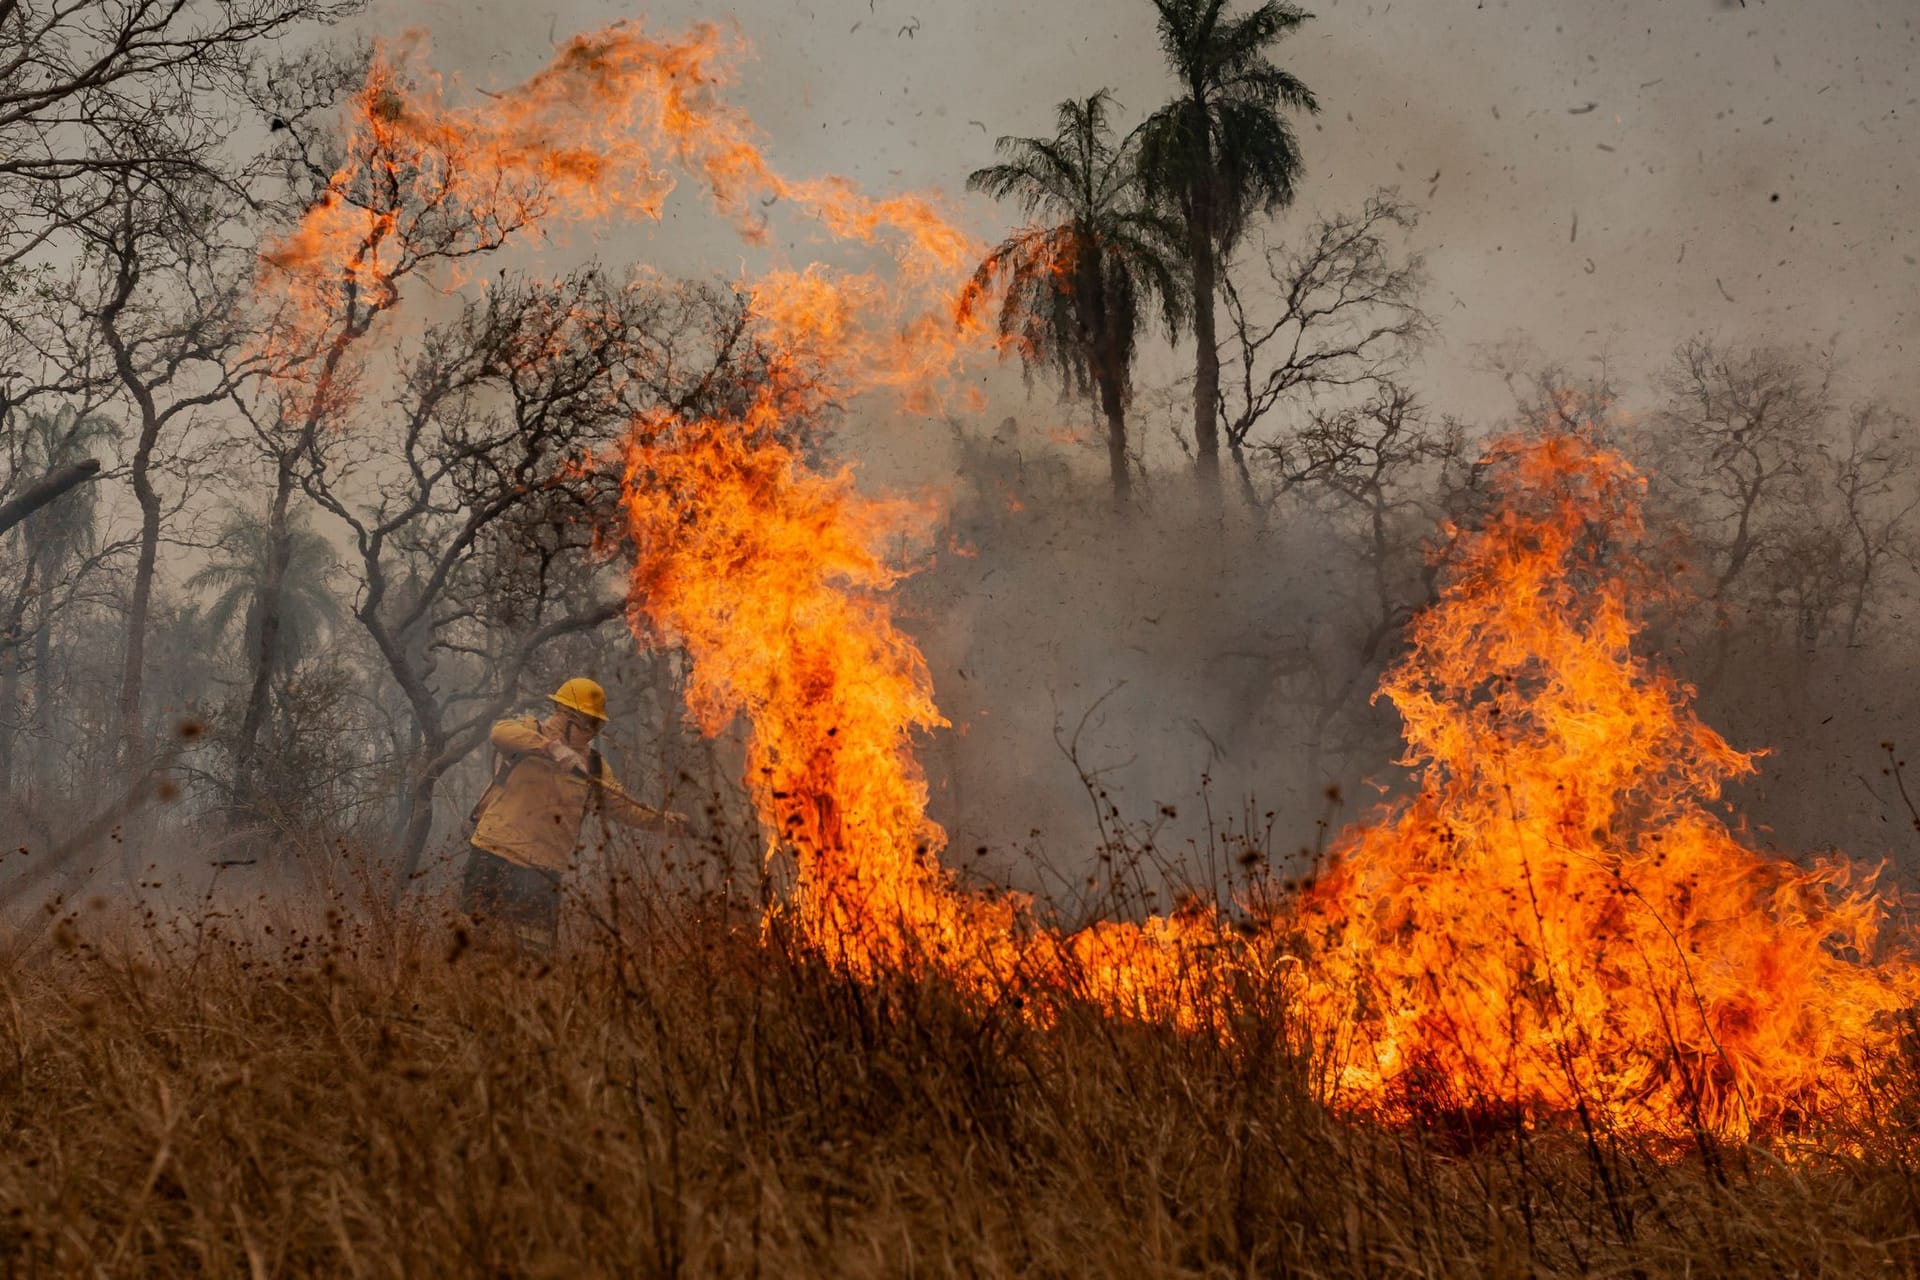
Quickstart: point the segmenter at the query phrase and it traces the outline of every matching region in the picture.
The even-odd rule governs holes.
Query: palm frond
[[[1311,15],[1289,4],[1269,0],[1257,9],[1241,17],[1220,23],[1213,33],[1209,52],[1211,60],[1224,74],[1240,74],[1242,69],[1250,70],[1271,65],[1267,57],[1268,47],[1294,32],[1311,19]]]
[[[338,566],[332,545],[323,536],[300,523],[297,515],[287,534],[287,561],[279,587],[279,641],[272,662],[278,672],[292,671],[322,638],[344,618],[344,608],[329,586]],[[219,543],[221,553],[190,576],[185,586],[191,591],[216,593],[203,616],[211,635],[219,639],[229,634],[237,623],[245,622],[241,643],[250,647],[255,639],[254,605],[267,583],[271,539],[266,522],[257,513],[237,512],[222,524]]]
[[[1255,211],[1271,212],[1291,201],[1303,164],[1286,111],[1317,112],[1318,101],[1303,82],[1272,62],[1271,47],[1309,21],[1312,15],[1281,0],[1268,0],[1242,16],[1227,16],[1223,0],[1155,0],[1170,67],[1183,88],[1181,95],[1151,115],[1138,132],[1139,167],[1146,190],[1161,207],[1208,230],[1212,252],[1229,253]]]
[[[1175,224],[1152,205],[1143,186],[1139,158],[1144,136],[1139,130],[1116,142],[1109,121],[1110,95],[1104,91],[1061,103],[1056,113],[1057,134],[1051,138],[1003,138],[995,146],[1004,163],[975,171],[967,182],[972,189],[1017,202],[1032,224],[1012,234],[984,258],[963,292],[959,309],[963,323],[997,299],[997,331],[1004,350],[1018,353],[1028,373],[1050,366],[1070,392],[1087,395],[1104,378],[1118,381],[1122,392],[1149,300],[1170,326],[1177,325],[1184,293]]]

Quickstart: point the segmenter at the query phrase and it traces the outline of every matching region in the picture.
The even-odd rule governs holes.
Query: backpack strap
[[[477,826],[486,811],[494,802],[503,788],[506,778],[524,756],[496,750],[494,768],[489,784],[476,801],[468,816],[469,823]]]
[[[590,793],[589,808],[598,815],[604,817],[604,790],[601,784],[605,781],[606,771],[604,758],[597,747],[590,747],[588,751],[588,763],[587,774]]]

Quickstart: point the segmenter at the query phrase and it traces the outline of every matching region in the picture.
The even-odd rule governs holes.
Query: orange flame
[[[884,597],[899,575],[878,549],[929,518],[911,505],[861,498],[846,474],[818,475],[781,435],[848,390],[925,387],[955,350],[917,359],[905,297],[964,278],[959,242],[835,184],[831,232],[912,236],[898,283],[808,270],[769,278],[755,291],[763,338],[780,353],[769,385],[739,420],[638,424],[628,447],[626,512],[638,550],[632,601],[640,631],[687,646],[693,711],[709,732],[743,714],[752,725],[749,780],[772,838],[799,855],[791,908],[811,938],[861,975],[895,964],[931,965],[983,994],[1071,992],[1117,1012],[1195,1027],[1209,1023],[1209,983],[1238,974],[1285,988],[1343,1106],[1406,1115],[1424,1098],[1591,1118],[1645,1132],[1747,1134],[1858,1113],[1868,1083],[1857,1067],[1894,1049],[1894,1016],[1915,998],[1915,969],[1902,958],[1873,963],[1883,909],[1867,878],[1836,862],[1807,870],[1749,851],[1712,811],[1723,785],[1753,765],[1692,715],[1689,691],[1633,654],[1640,480],[1622,459],[1576,437],[1507,445],[1494,472],[1500,506],[1481,528],[1453,530],[1443,598],[1413,626],[1409,653],[1382,685],[1403,716],[1422,792],[1394,816],[1341,838],[1327,874],[1248,938],[1201,908],[1135,924],[1108,922],[1065,938],[1046,928],[1023,898],[963,893],[938,861],[945,836],[929,819],[913,736],[943,727],[922,656],[893,623]],[[925,324],[949,314],[944,305],[915,312]]]
[[[925,815],[927,786],[910,748],[913,733],[943,726],[922,656],[889,618],[883,594],[900,576],[873,550],[909,524],[925,525],[929,513],[913,504],[862,499],[846,475],[814,474],[777,435],[787,418],[770,392],[740,422],[643,423],[630,443],[625,504],[639,549],[632,601],[647,631],[684,645],[692,661],[688,703],[702,729],[714,733],[742,714],[752,723],[748,778],[769,834],[801,854],[793,906],[808,934],[859,973],[931,956],[950,962],[1009,935],[1011,905],[955,896],[938,861],[945,835]]]
[[[568,40],[545,71],[476,105],[451,106],[424,60],[425,40],[416,34],[377,49],[364,84],[349,105],[340,163],[296,227],[262,251],[258,294],[272,312],[265,346],[285,376],[298,379],[344,328],[397,303],[400,280],[432,263],[448,268],[524,234],[611,216],[659,217],[680,171],[694,175],[717,207],[751,243],[764,241],[764,207],[784,197],[842,241],[889,244],[899,276],[919,287],[944,288],[977,258],[977,246],[922,195],[869,199],[841,178],[792,183],[772,170],[755,144],[752,122],[721,98],[737,48],[719,26],[700,23],[679,41],[653,38],[636,26],[621,23]],[[877,276],[854,274],[829,285],[860,304],[859,314],[888,322],[860,332],[867,380],[924,395],[934,380],[950,372],[969,335],[954,332],[956,283],[940,306],[905,314],[897,308],[906,291],[883,287]],[[755,288],[765,316],[793,316],[829,274],[817,268],[770,275]]]
[[[939,389],[985,330],[957,313],[960,286],[981,250],[924,195],[871,198],[841,178],[789,182],[764,160],[749,120],[719,97],[734,50],[717,27],[703,23],[675,42],[619,24],[569,41],[539,76],[475,105],[451,105],[425,64],[419,36],[377,51],[364,86],[350,104],[338,167],[296,228],[263,251],[259,294],[272,311],[267,345],[287,381],[315,387],[302,411],[319,413],[322,395],[341,396],[340,352],[398,300],[403,279],[433,265],[446,270],[517,235],[611,215],[658,217],[680,171],[691,174],[747,241],[764,243],[764,210],[786,200],[835,240],[884,250],[889,272],[775,268],[748,283],[761,341],[780,354],[772,377],[749,412],[722,422],[637,421],[629,447],[628,516],[641,545],[634,619],[686,645],[697,665],[691,711],[711,731],[742,712],[756,721],[754,788],[769,827],[808,851],[796,904],[819,939],[860,934],[844,951],[862,964],[899,959],[942,935],[957,949],[962,932],[937,859],[944,835],[924,817],[925,785],[906,743],[912,731],[942,725],[919,654],[890,624],[881,594],[898,575],[873,548],[906,524],[930,525],[932,514],[912,504],[861,499],[846,476],[814,473],[788,441],[789,431],[863,389],[891,389],[911,411],[940,404]],[[1009,921],[1008,909],[979,907],[968,918]]]
[[[376,50],[364,84],[349,104],[340,162],[296,228],[262,251],[261,295],[275,307],[272,341],[291,359],[303,359],[359,306],[378,312],[396,303],[399,279],[429,262],[452,263],[549,222],[631,213],[656,219],[676,182],[660,165],[670,159],[701,173],[717,201],[738,210],[743,176],[734,149],[741,125],[713,93],[725,51],[717,27],[701,26],[680,42],[658,41],[624,25],[569,40],[546,71],[476,106],[450,107],[424,61],[424,39],[415,35]]]
[[[1340,1069],[1337,1091],[1345,1100],[1388,1112],[1423,1103],[1515,1106],[1537,1114],[1589,1114],[1639,1131],[1743,1135],[1859,1116],[1871,1064],[1897,1048],[1896,1016],[1920,995],[1920,974],[1903,955],[1875,964],[1885,909],[1867,876],[1836,860],[1807,869],[1751,851],[1713,810],[1726,781],[1753,772],[1752,757],[1735,750],[1693,715],[1690,690],[1634,652],[1646,575],[1635,556],[1643,481],[1624,460],[1576,436],[1507,443],[1495,453],[1497,510],[1479,528],[1446,530],[1454,541],[1441,600],[1412,624],[1409,649],[1380,688],[1400,712],[1420,794],[1388,820],[1347,833],[1333,849],[1330,868],[1287,923],[1304,936],[1309,965],[1299,994]]]
[[[979,306],[956,306],[980,249],[921,196],[873,200],[843,181],[787,182],[761,157],[748,122],[716,96],[726,70],[718,29],[702,26],[677,44],[619,26],[571,41],[545,73],[477,108],[450,108],[409,64],[414,45],[376,62],[328,193],[266,258],[289,335],[325,340],[359,304],[392,305],[401,275],[556,219],[659,211],[675,167],[693,173],[745,237],[760,237],[757,197],[785,197],[835,239],[885,249],[893,273],[777,269],[751,283],[758,336],[774,357],[744,411],[684,421],[661,412],[634,422],[624,453],[624,515],[636,548],[630,614],[637,635],[688,651],[690,713],[711,734],[742,715],[751,723],[749,784],[772,842],[796,853],[798,874],[788,907],[811,939],[857,975],[928,965],[980,994],[1075,995],[1123,1015],[1208,1027],[1218,979],[1247,979],[1287,993],[1340,1106],[1403,1117],[1430,1103],[1509,1106],[1542,1118],[1573,1111],[1641,1132],[1751,1134],[1858,1115],[1871,1082],[1860,1068],[1890,1053],[1917,986],[1911,961],[1876,955],[1884,911],[1869,878],[1836,861],[1808,870],[1752,852],[1714,811],[1722,786],[1753,766],[1692,715],[1689,691],[1633,653],[1640,480],[1623,460],[1578,437],[1508,443],[1493,470],[1500,507],[1478,527],[1450,529],[1445,586],[1381,688],[1403,716],[1420,794],[1384,819],[1343,835],[1319,881],[1243,933],[1210,908],[1059,935],[1019,896],[964,893],[939,861],[945,835],[926,815],[927,784],[912,751],[916,735],[944,728],[922,655],[893,622],[886,595],[902,574],[882,548],[933,532],[925,505],[861,496],[847,472],[814,469],[800,435],[848,396],[883,388],[924,409],[967,351],[993,345]]]

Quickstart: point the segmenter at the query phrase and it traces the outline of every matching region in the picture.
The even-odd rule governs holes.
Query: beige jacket
[[[579,845],[580,831],[590,805],[596,803],[607,817],[629,826],[664,827],[668,816],[631,798],[604,769],[598,779],[589,778],[585,770],[559,764],[543,752],[550,739],[533,715],[497,722],[489,735],[493,746],[507,764],[504,776],[485,798],[471,843],[515,864],[559,872],[566,869]]]

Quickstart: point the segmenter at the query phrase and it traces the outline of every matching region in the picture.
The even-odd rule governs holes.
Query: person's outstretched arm
[[[626,826],[665,832],[684,826],[686,820],[683,815],[655,808],[632,798],[612,776],[603,776],[598,783],[605,813],[609,818]]]

